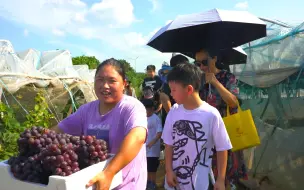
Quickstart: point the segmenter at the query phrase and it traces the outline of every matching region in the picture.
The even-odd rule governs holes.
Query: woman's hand
[[[86,186],[87,188],[94,185],[95,183],[96,187],[96,190],[109,190],[111,185],[111,183],[113,179],[114,175],[110,173],[105,170],[106,171],[103,171],[97,175],[92,179],[90,180]]]
[[[214,73],[205,73],[205,79],[206,83],[209,83],[213,85],[217,80]]]

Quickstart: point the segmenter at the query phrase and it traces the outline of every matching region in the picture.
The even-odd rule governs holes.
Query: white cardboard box
[[[69,176],[64,177],[58,176],[50,176],[48,185],[33,183],[19,180],[14,177],[10,170],[10,166],[6,163],[8,161],[0,162],[0,190],[92,190],[92,187],[88,188],[85,188],[85,185],[94,177],[103,170],[111,158],[107,160],[96,164],[81,170]],[[115,188],[122,183],[122,171],[119,171],[114,177],[111,184],[111,189]]]

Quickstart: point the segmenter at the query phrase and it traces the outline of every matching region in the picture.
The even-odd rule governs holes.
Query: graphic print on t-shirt
[[[151,87],[154,91],[155,91],[159,90],[162,85],[162,83],[161,79],[157,76],[156,76],[152,78],[145,78],[143,83],[142,86],[143,88],[147,86]]]
[[[149,86],[153,88],[154,88],[154,84],[156,83],[156,80],[152,80],[154,81],[147,81],[145,82],[145,86]]]
[[[198,167],[209,167],[206,163],[210,156],[206,156],[207,146],[206,147],[207,142],[207,138],[204,131],[203,132],[203,127],[201,123],[194,121],[183,120],[179,120],[174,123],[173,128],[173,140],[178,139],[178,140],[174,142],[173,149],[173,155],[172,162],[178,161],[179,165],[173,169],[177,177],[180,184],[187,189],[195,190],[195,186],[193,182],[193,174],[197,166]],[[191,151],[187,150],[190,146],[192,149]],[[191,154],[187,154],[187,152],[191,152]]]
[[[90,124],[88,127],[87,131],[87,135],[96,136],[97,139],[101,139],[106,141],[109,146],[109,133],[110,125],[108,124],[102,124],[96,125]]]

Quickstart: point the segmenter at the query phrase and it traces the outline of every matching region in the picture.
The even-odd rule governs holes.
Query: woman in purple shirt
[[[147,133],[147,121],[145,107],[136,99],[123,93],[126,80],[125,72],[122,64],[116,60],[112,58],[101,63],[96,70],[94,87],[98,100],[86,104],[82,106],[73,114],[59,123],[57,131],[79,136],[82,135],[94,135],[98,138],[105,139],[109,145],[109,151],[115,155],[106,168],[102,171],[94,178],[88,182],[87,186],[91,186],[96,183],[97,190],[108,190],[115,174],[121,170],[123,175],[123,183],[115,189],[135,190],[145,189],[147,180],[146,148],[145,144]]]

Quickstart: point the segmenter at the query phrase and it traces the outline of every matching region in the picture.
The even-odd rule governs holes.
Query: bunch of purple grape
[[[89,166],[105,160],[108,158],[107,145],[105,141],[103,140],[96,139],[96,137],[94,136],[81,136],[80,139],[80,144],[76,149],[76,151],[79,156],[79,164],[81,169],[85,168]]]
[[[17,157],[12,157],[9,161],[10,166],[11,164],[11,170],[13,174],[17,179],[29,181],[29,182],[40,183],[46,184],[48,179],[48,175],[47,177],[43,172],[43,170],[42,166],[38,160],[37,155],[36,155],[32,157],[25,157],[21,156]]]
[[[56,133],[53,131],[39,127],[33,127],[30,129],[26,129],[21,135],[20,133],[20,137],[17,142],[19,150],[19,155],[24,156],[30,156],[34,155],[38,153],[49,144],[52,144],[53,140],[56,139]]]
[[[11,157],[7,163],[11,166],[11,170],[13,174],[17,179],[44,184],[48,184],[48,177],[52,175],[68,176],[80,170],[89,166],[105,160],[108,158],[107,145],[105,141],[97,139],[95,136],[73,136],[66,134],[58,134],[54,131],[40,127],[32,127],[31,129],[27,129],[21,134],[18,140],[19,155],[16,157]]]
[[[39,159],[40,159],[43,166],[44,171],[50,175],[53,175],[68,176],[80,170],[79,167],[78,160],[78,156],[73,149],[74,149],[74,147],[70,142],[69,144],[61,145],[53,144],[49,146],[43,151],[39,154]]]

